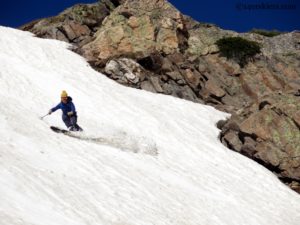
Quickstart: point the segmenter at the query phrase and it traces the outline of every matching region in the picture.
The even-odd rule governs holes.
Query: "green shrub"
[[[270,31],[262,29],[253,29],[249,32],[252,33],[254,33],[269,37],[273,37],[284,33],[285,32],[281,32],[277,30],[272,30]]]
[[[249,59],[253,58],[253,56],[261,52],[260,49],[260,45],[256,42],[247,40],[243,38],[239,37],[228,37],[220,39],[216,42],[216,43],[219,48],[221,55],[222,55],[230,59],[233,59],[239,63],[241,67],[245,66],[249,60]]]

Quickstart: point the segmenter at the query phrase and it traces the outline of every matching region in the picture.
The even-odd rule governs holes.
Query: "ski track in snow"
[[[61,135],[65,135],[82,141],[85,141],[101,145],[107,145],[113,147],[114,147],[123,151],[127,151],[135,153],[139,153],[148,154],[154,156],[158,155],[158,150],[156,146],[154,141],[148,140],[147,138],[143,137],[135,137],[127,135],[126,132],[120,132],[115,134],[108,137],[94,137],[90,135],[85,135],[87,134],[83,131],[84,132],[69,132]]]
[[[249,159],[227,149],[218,140],[219,130],[215,127],[216,122],[229,116],[210,107],[166,96],[128,88],[118,84],[93,70],[83,58],[67,49],[69,45],[60,41],[35,38],[32,34],[0,26],[0,225],[300,225],[300,196],[281,183],[272,173]],[[72,96],[78,112],[78,121],[85,131],[76,138],[55,133],[49,129],[50,125],[64,127],[60,112],[56,112],[40,121],[40,116],[45,114],[49,109],[58,103],[61,90],[66,90]]]

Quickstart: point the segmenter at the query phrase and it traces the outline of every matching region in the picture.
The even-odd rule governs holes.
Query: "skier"
[[[77,123],[77,115],[75,107],[70,96],[69,97],[67,93],[64,89],[61,94],[61,102],[55,107],[49,110],[49,115],[59,109],[61,109],[63,113],[62,115],[62,119],[65,124],[70,131],[82,131],[82,129]]]

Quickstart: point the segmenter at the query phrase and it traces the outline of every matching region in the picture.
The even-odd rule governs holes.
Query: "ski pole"
[[[47,114],[39,118],[41,119],[41,120],[45,117],[51,114],[49,113],[47,113]]]

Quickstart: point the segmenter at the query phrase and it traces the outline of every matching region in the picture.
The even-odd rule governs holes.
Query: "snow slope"
[[[225,148],[217,139],[219,131],[215,126],[216,121],[229,116],[210,107],[170,97],[124,87],[96,72],[79,56],[67,49],[68,45],[62,42],[36,38],[28,33],[0,26],[0,225],[7,225],[193,225],[300,225],[300,196],[289,189],[276,178],[273,174],[254,162]],[[38,118],[58,103],[61,90],[67,90],[74,100],[79,116],[79,123],[86,131],[77,136],[84,140],[54,133],[49,128],[50,124],[63,127],[60,111],[42,120]]]

